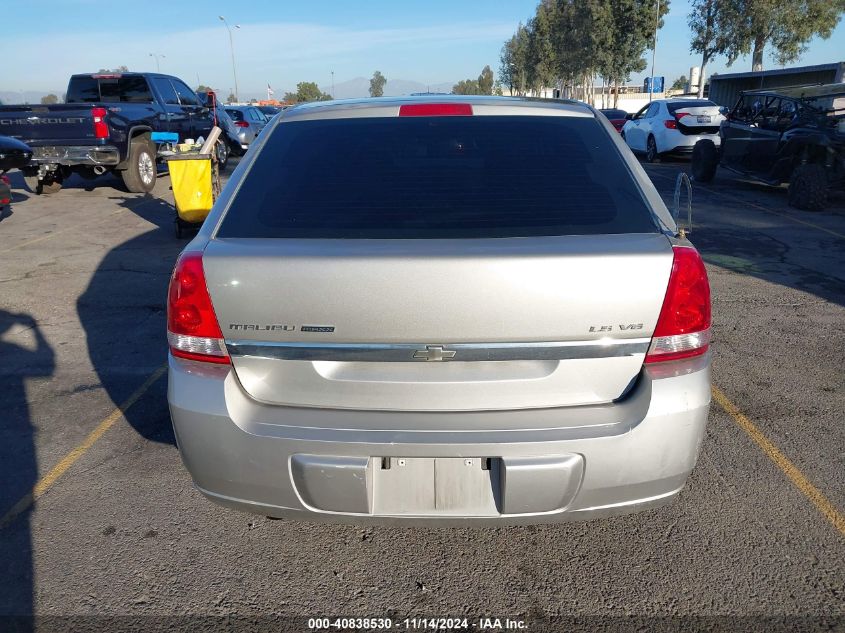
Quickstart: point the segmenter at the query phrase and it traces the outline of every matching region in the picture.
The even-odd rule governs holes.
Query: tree
[[[736,3],[731,0],[693,0],[688,18],[688,23],[693,33],[690,50],[703,55],[700,70],[700,79],[698,83],[698,97],[703,99],[705,70],[708,62],[718,55],[726,54],[731,47],[735,31],[740,21]]]
[[[115,68],[110,69],[106,68],[100,68],[98,72],[102,73],[119,72],[129,72],[129,68],[125,65],[122,65]]]
[[[681,75],[681,76],[675,79],[671,86],[671,90],[685,90],[688,83],[688,79],[685,75]]]
[[[54,94],[51,93],[41,98],[41,104],[47,105],[52,104],[57,104],[59,101],[58,97]]]
[[[214,89],[208,86],[201,84],[200,83],[194,91],[198,94],[206,94],[210,92],[214,92]]]
[[[383,90],[387,80],[380,71],[376,70],[370,80],[369,93],[371,97],[379,97],[383,96]]]
[[[452,90],[452,94],[461,95],[475,95],[482,94],[477,80],[471,79],[462,80],[453,86]]]
[[[287,102],[296,103],[331,100],[332,96],[321,91],[315,82],[299,82],[295,93],[286,92],[283,99]]]
[[[234,103],[237,101],[236,96],[231,90],[227,98],[227,103]]]
[[[477,83],[479,90],[479,94],[488,95],[493,95],[494,75],[489,65],[485,65],[478,78]]]
[[[815,37],[829,38],[845,11],[845,0],[735,0],[735,9],[732,13],[732,20],[723,26],[730,43],[726,51],[729,65],[740,56],[752,53],[752,71],[762,71],[765,49],[771,46],[771,57],[779,64],[794,62],[806,51],[808,42]]]
[[[525,94],[527,62],[528,28],[520,23],[515,34],[503,45],[500,58],[499,80],[506,86],[512,94],[516,91],[520,96]]]

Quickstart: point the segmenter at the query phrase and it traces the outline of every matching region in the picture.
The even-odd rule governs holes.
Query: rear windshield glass
[[[670,113],[673,114],[677,111],[689,108],[710,107],[717,107],[714,102],[707,100],[687,100],[679,102],[671,102],[667,103],[667,107]]]
[[[95,103],[99,102],[106,103],[149,103],[154,101],[145,77],[139,76],[124,76],[111,78],[73,77],[70,83],[66,103],[78,103],[82,102]]]
[[[601,112],[609,119],[626,119],[627,112],[623,110],[619,109],[602,109]]]
[[[658,230],[648,207],[607,131],[593,118],[525,116],[476,116],[336,119],[285,123],[278,125],[249,170],[218,231],[217,237],[264,238],[467,238],[643,232]]]
[[[226,109],[227,114],[235,121],[243,121],[243,115],[242,111],[234,109]]]

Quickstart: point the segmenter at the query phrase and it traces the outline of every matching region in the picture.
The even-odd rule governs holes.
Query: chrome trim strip
[[[425,362],[429,360],[454,362],[467,361],[561,360],[621,357],[647,353],[651,338],[638,338],[601,341],[532,342],[517,343],[403,344],[334,343],[298,342],[264,342],[241,340],[227,340],[226,345],[230,355],[285,360],[365,362]],[[434,348],[440,348],[440,352],[427,359],[425,352]],[[456,352],[451,358],[441,352]]]

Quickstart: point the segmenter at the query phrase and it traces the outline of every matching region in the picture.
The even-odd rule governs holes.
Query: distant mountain
[[[452,83],[441,83],[428,85],[415,81],[399,79],[388,79],[384,89],[384,96],[399,96],[423,92],[435,92],[450,93],[453,85]],[[370,80],[361,76],[353,79],[335,84],[334,97],[338,99],[360,98],[369,96]],[[320,85],[321,90],[331,93],[331,86]]]

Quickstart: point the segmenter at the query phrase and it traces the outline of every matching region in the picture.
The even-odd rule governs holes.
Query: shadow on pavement
[[[126,208],[153,225],[152,229],[111,249],[101,260],[86,289],[77,302],[78,314],[86,335],[89,356],[101,384],[116,405],[120,405],[159,367],[167,361],[165,304],[168,281],[177,256],[187,242],[176,239],[174,229],[174,209],[171,204],[154,196],[117,195],[110,198],[118,205]],[[145,400],[151,404],[131,407],[125,414],[127,421],[146,440],[175,444],[166,401],[166,380],[157,380]]]
[[[0,309],[0,409],[4,413],[0,417],[0,525],[0,576],[2,583],[0,594],[0,615],[30,615],[33,608],[33,553],[30,523],[30,494],[38,479],[37,459],[34,442],[34,424],[30,417],[26,385],[28,379],[49,378],[55,370],[54,352],[45,339],[33,317],[27,314],[15,314]]]
[[[787,205],[785,188],[778,189],[760,183],[743,180],[724,170],[720,170],[715,180],[704,187],[693,184],[693,230],[690,237],[707,263],[741,274],[753,276],[766,281],[812,294],[831,303],[845,305],[845,259],[842,249],[843,238],[803,223],[817,224],[823,216],[838,217],[843,213],[842,199],[832,196],[830,210],[820,213],[802,212]],[[667,206],[671,209],[676,175],[681,171],[689,172],[689,162],[678,161],[659,167],[644,165]],[[774,211],[768,214],[750,203]],[[844,223],[838,232],[845,231]]]

